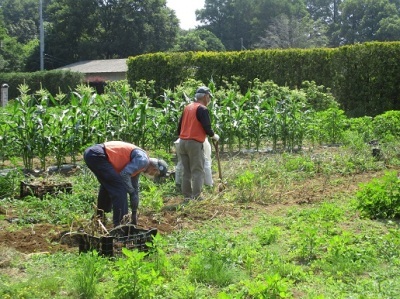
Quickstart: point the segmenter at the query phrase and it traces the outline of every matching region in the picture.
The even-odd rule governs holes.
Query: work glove
[[[220,138],[218,134],[214,134],[211,138],[217,142],[218,142]]]
[[[134,187],[132,185],[131,180],[131,176],[130,174],[123,171],[120,174],[123,182],[126,188],[128,193],[131,194],[135,191]]]

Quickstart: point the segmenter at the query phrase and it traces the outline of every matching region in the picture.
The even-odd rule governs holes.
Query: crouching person
[[[104,213],[113,211],[113,226],[119,226],[124,216],[128,214],[128,193],[132,212],[131,223],[137,225],[137,212],[139,204],[139,177],[141,173],[153,177],[164,177],[167,173],[167,165],[165,161],[154,158],[149,158],[146,152],[142,149],[133,144],[120,141],[111,141],[94,145],[86,149],[84,153],[84,159],[89,169],[93,172],[100,184],[98,195],[97,208],[97,215],[104,220]]]

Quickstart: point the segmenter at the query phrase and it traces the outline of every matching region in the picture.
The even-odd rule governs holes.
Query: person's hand
[[[220,138],[218,134],[214,134],[211,138],[217,142],[218,142]]]

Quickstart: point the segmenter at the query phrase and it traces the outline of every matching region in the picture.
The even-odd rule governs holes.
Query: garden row
[[[170,152],[174,141],[177,137],[176,132],[178,121],[184,106],[190,102],[195,90],[202,82],[189,80],[172,90],[166,90],[162,96],[162,100],[155,102],[145,94],[154,87],[154,82],[139,81],[134,90],[126,81],[113,82],[109,85],[105,94],[98,95],[89,87],[81,85],[69,97],[71,102],[67,105],[63,105],[66,95],[61,93],[54,96],[44,89],[30,95],[28,86],[20,85],[20,97],[10,102],[8,106],[1,110],[0,119],[0,150],[3,160],[22,156],[24,167],[29,170],[33,168],[34,157],[39,159],[41,169],[45,169],[48,157],[53,157],[58,166],[66,162],[66,157],[71,157],[73,163],[80,156],[86,146],[108,140],[122,140],[134,143],[148,150]],[[342,143],[347,130],[361,134],[364,141],[396,137],[400,134],[398,126],[400,115],[398,111],[390,111],[375,117],[348,118],[330,93],[322,86],[318,86],[313,82],[305,81],[300,89],[292,89],[281,87],[270,81],[262,82],[255,79],[246,93],[242,94],[238,85],[233,83],[226,87],[217,88],[210,82],[210,86],[215,96],[210,108],[213,126],[221,138],[220,142],[223,150],[234,151],[253,148],[258,151],[264,146],[270,146],[272,151],[291,151],[302,148],[305,143],[319,144],[328,143]]]

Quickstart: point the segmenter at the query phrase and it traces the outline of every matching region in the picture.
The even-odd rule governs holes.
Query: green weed
[[[138,250],[131,251],[123,247],[122,251],[125,257],[121,258],[116,261],[116,267],[112,274],[117,283],[114,296],[117,298],[125,299],[136,298],[155,298],[159,291],[159,289],[165,279],[159,275],[159,272],[154,269],[154,264],[150,262],[145,261],[146,253],[137,251]]]
[[[392,171],[390,172],[386,172],[382,178],[378,179],[374,179],[368,183],[362,184],[359,191],[357,192],[356,197],[358,203],[357,208],[361,211],[363,215],[372,218],[379,218],[390,219],[400,216],[400,180],[397,172]]]
[[[92,251],[94,252],[85,253],[79,256],[79,264],[80,268],[75,273],[75,289],[77,294],[79,298],[83,298],[88,299],[97,298],[99,280],[100,280],[102,276],[105,269],[105,264],[103,259],[99,257],[97,251]]]

